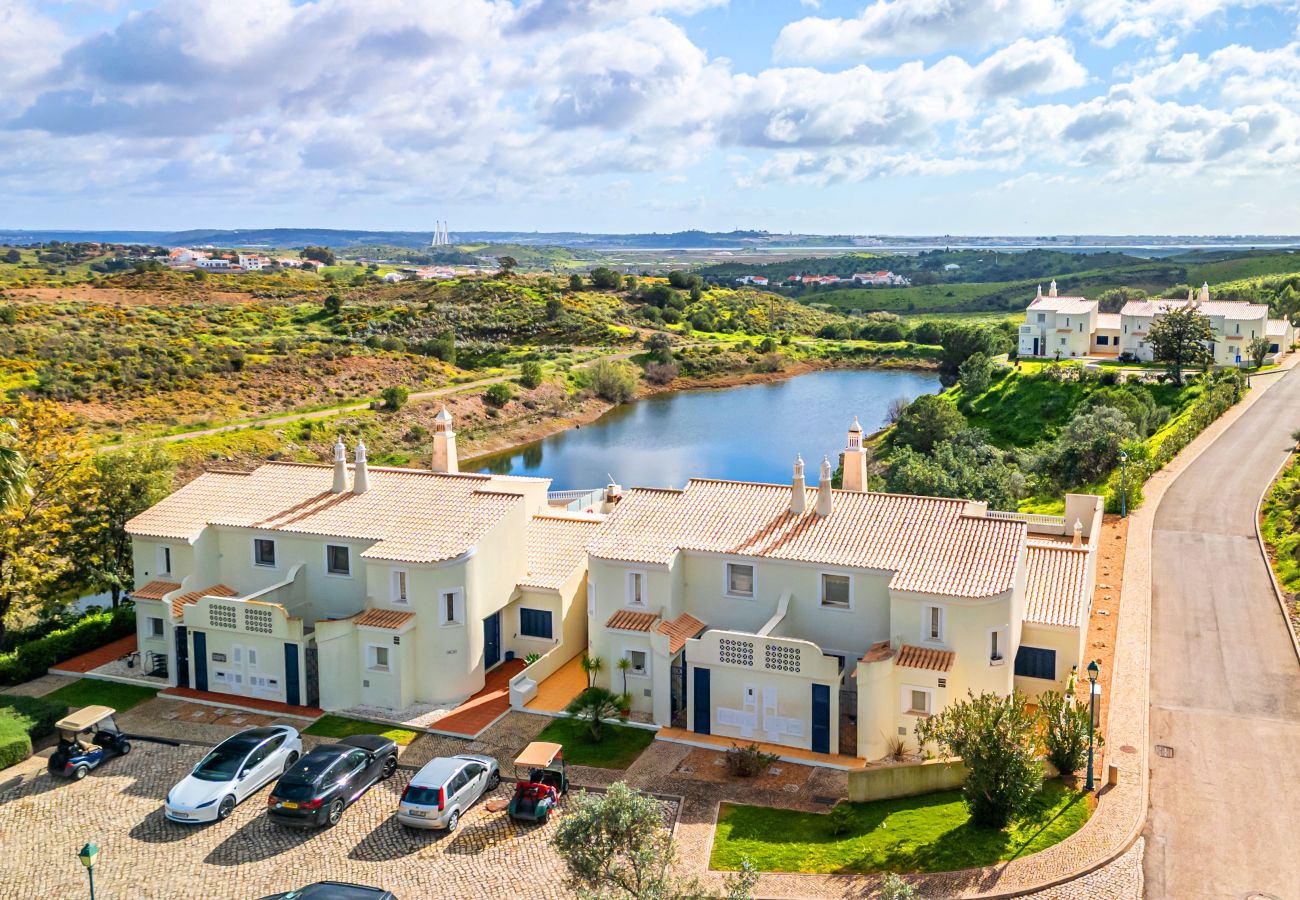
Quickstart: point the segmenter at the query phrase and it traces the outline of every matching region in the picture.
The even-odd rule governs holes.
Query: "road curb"
[[[1263,537],[1261,525],[1262,505],[1282,472],[1295,460],[1296,454],[1294,449],[1272,475],[1267,486],[1263,490],[1256,505],[1256,513],[1254,519],[1254,527],[1257,543],[1269,574],[1276,598],[1298,663],[1300,663],[1300,643],[1287,606],[1287,600],[1277,579],[1272,560],[1268,553],[1267,545]]]

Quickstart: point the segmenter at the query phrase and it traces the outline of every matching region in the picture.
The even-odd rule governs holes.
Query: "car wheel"
[[[398,765],[398,759],[396,755],[392,755],[386,759],[382,772],[381,778],[386,779],[390,778],[396,772]]]
[[[296,751],[292,751],[287,755],[283,771],[286,774],[292,766],[297,762],[299,755]]]
[[[332,827],[340,821],[344,806],[342,798],[333,800],[328,809],[327,816],[327,824]]]
[[[494,771],[491,775],[488,782],[487,789],[489,791],[494,790],[499,786],[501,778],[499,771]]]
[[[459,820],[459,814],[457,811],[453,811],[447,821],[447,832],[453,832],[457,828]]]
[[[119,754],[124,756],[130,753],[132,748],[131,744],[127,741],[121,741],[118,746],[118,750]]]
[[[235,796],[228,795],[220,801],[217,812],[217,821],[223,821],[229,817],[234,811],[236,804]]]
[[[88,775],[89,767],[83,764],[76,767],[73,773],[73,778],[78,781],[82,780]]]

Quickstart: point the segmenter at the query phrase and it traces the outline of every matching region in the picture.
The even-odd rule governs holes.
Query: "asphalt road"
[[[1254,526],[1258,499],[1291,446],[1290,432],[1300,425],[1300,372],[1292,369],[1186,469],[1167,492],[1156,513],[1152,543],[1151,734],[1151,805],[1146,829],[1145,880],[1148,898],[1300,897],[1300,852],[1294,843],[1300,816],[1300,667],[1256,540]],[[1160,756],[1162,747],[1172,748],[1172,756]]]

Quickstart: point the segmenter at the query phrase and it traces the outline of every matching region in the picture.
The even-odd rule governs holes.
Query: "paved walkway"
[[[525,705],[528,709],[552,713],[562,712],[571,700],[588,687],[588,677],[582,668],[582,654],[578,653],[538,685],[536,696]]]
[[[784,761],[812,765],[820,765],[843,770],[866,769],[866,761],[857,757],[815,752],[785,745],[714,735],[701,735],[683,728],[663,727],[657,733],[657,740],[726,752],[731,746],[755,743],[762,751],[775,755]]]
[[[133,634],[59,663],[51,668],[51,672],[62,672],[72,674],[83,674],[120,658],[137,650],[137,637]]]
[[[294,705],[263,699],[218,692],[204,691],[181,687],[171,687],[160,691],[161,696],[219,705],[226,708],[272,713],[278,715],[314,719],[324,716],[325,711],[317,707]]]
[[[487,674],[485,687],[447,715],[437,720],[429,729],[435,732],[470,738],[476,737],[510,710],[509,693],[509,680],[526,666],[522,659],[516,659],[502,663]]]

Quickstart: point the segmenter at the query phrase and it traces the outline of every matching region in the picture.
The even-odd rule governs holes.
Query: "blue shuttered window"
[[[520,607],[520,632],[522,636],[549,639],[553,638],[552,625],[552,615],[551,611],[530,609]]]
[[[1015,675],[1050,680],[1056,680],[1056,651],[1051,649],[1036,648],[1022,645],[1017,652],[1015,663]]]

